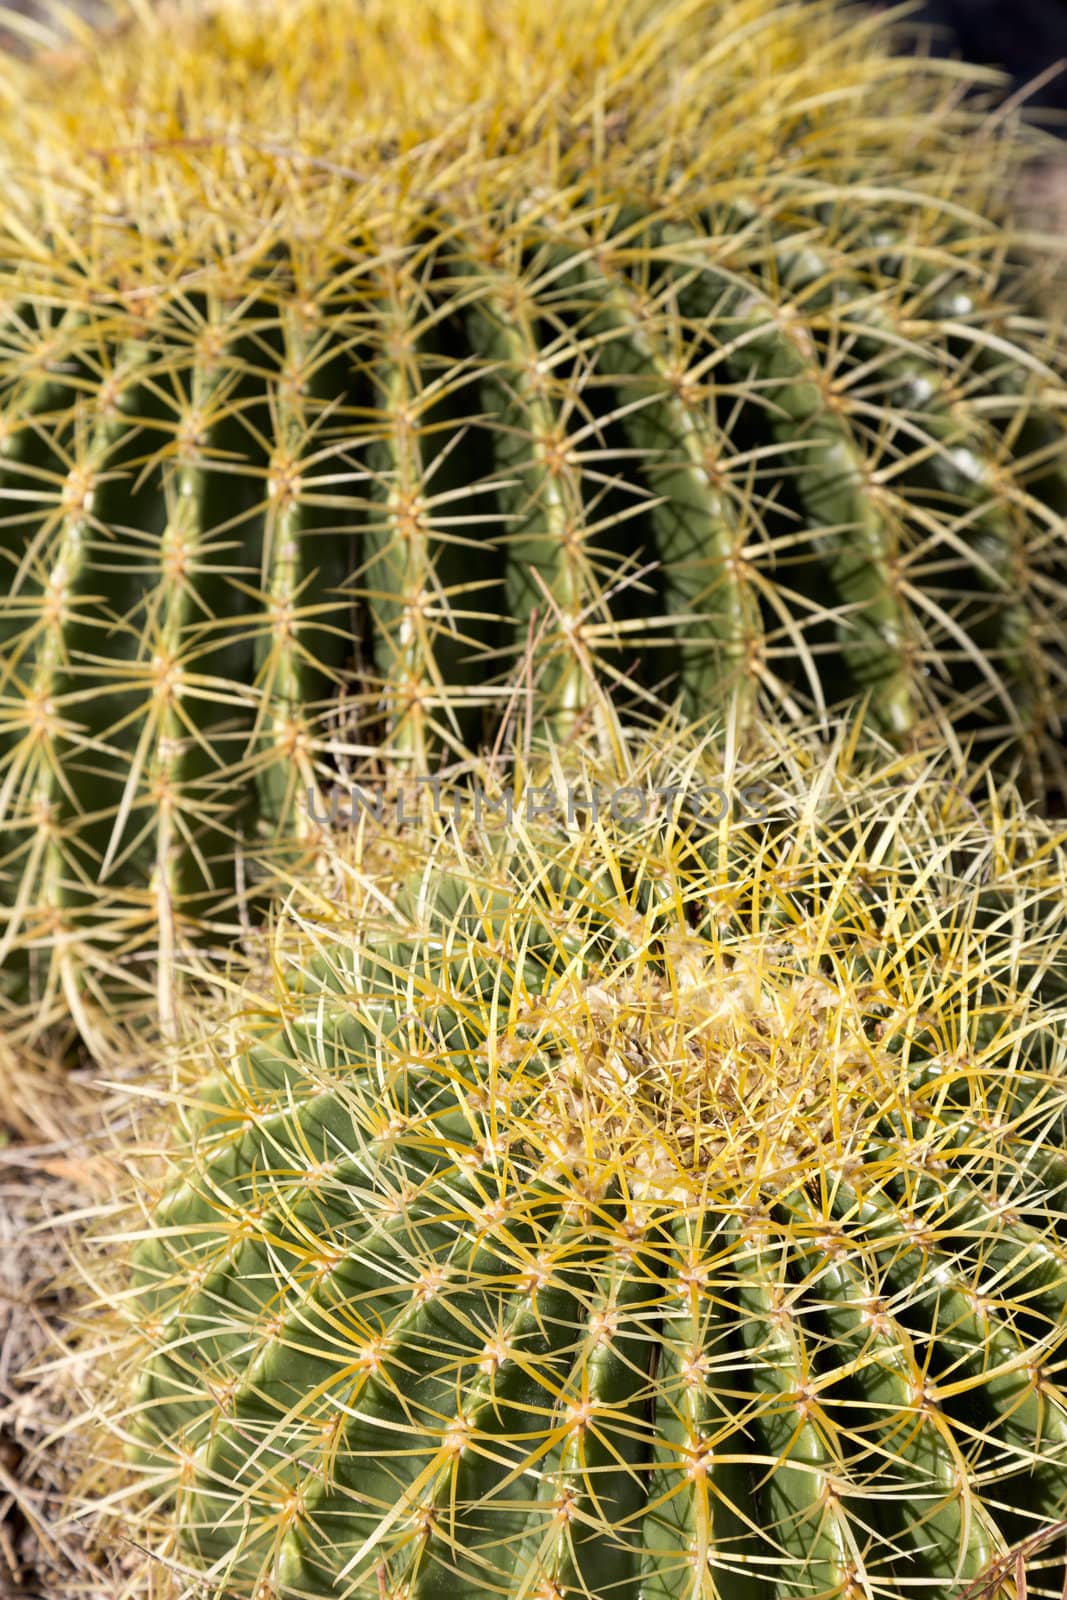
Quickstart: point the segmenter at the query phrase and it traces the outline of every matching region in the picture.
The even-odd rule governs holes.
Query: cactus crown
[[[769,4],[767,0],[598,0],[547,7],[534,0],[426,0],[404,13],[382,0],[282,0],[282,4],[182,0],[151,10],[114,4],[110,35],[75,26],[75,42],[29,64],[5,61],[5,255],[10,265],[103,289],[107,270],[127,279],[138,304],[212,281],[235,297],[258,283],[280,245],[314,297],[362,243],[397,243],[442,206],[483,222],[494,239],[506,214],[550,215],[596,195],[684,196],[697,206],[722,196],[839,185],[854,177],[905,181],[932,218],[946,201],[961,214],[989,205],[1007,149],[991,129],[981,153],[970,153],[959,135],[974,119],[952,106],[952,72],[893,52],[884,27],[830,5]]]
[[[334,884],[299,890],[277,929],[262,999],[246,989],[207,1048],[211,1080],[183,1091],[185,1144],[154,1207],[135,1228],[134,1396],[120,1423],[154,1491],[176,1503],[181,1553],[224,1594],[424,1599],[445,1594],[676,1600],[957,1594],[1037,1518],[1061,1512],[1067,1432],[1067,1255],[1063,1245],[1064,843],[1014,807],[978,809],[949,772],[900,758],[861,770],[843,739],[832,752],[800,739],[728,777],[767,811],[714,824],[535,823],[492,835],[466,817],[402,839],[362,827],[336,859]],[[629,782],[722,780],[722,763],[692,755],[682,765],[647,757]]]

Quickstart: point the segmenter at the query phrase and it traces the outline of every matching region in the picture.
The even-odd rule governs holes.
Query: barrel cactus
[[[831,750],[795,737],[761,767],[726,769],[706,754],[645,759],[590,798],[564,797],[562,768],[507,827],[465,804],[446,820],[399,832],[361,821],[340,849],[337,883],[299,891],[275,930],[265,989],[246,979],[222,1028],[194,1056],[215,1063],[198,1090],[180,1088],[183,1129],[156,1197],[138,1188],[132,1288],[117,1296],[134,1331],[122,1360],[135,1377],[116,1427],[179,1536],[167,1559],[218,1597],[565,1600],[778,1600],[961,1595],[968,1582],[1067,1504],[1067,1248],[1063,1242],[1067,857],[1061,841],[1015,806],[980,809],[951,769],[905,757],[857,766],[844,736]]]
[[[107,27],[2,66],[4,211],[0,221],[0,702],[0,954],[35,1023],[57,1012],[82,1017],[154,942],[167,972],[194,932],[229,941],[243,884],[240,846],[313,835],[305,802],[375,750],[427,773],[508,729],[548,720],[558,733],[595,713],[598,693],[706,718],[732,693],[792,714],[864,694],[879,726],[903,742],[922,739],[943,715],[954,736],[1021,751],[1035,773],[1052,748],[1065,626],[1064,366],[1054,329],[1029,307],[1027,277],[1000,199],[1022,145],[1011,117],[987,125],[955,95],[955,67],[898,57],[883,23],[792,0],[626,0],[625,4],[421,0],[401,13],[383,0],[189,0],[159,8],[120,4]]]

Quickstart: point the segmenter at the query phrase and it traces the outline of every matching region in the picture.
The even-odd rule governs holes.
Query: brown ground
[[[78,1292],[68,1250],[77,1230],[76,1214],[106,1198],[114,1183],[100,1133],[102,1096],[91,1087],[89,1070],[72,1072],[22,1059],[17,1077],[0,1069],[0,1600],[122,1600],[136,1592],[128,1586],[137,1553],[121,1548],[94,1550],[90,1525],[77,1519],[77,1486],[84,1467],[81,1446],[66,1432],[80,1408],[79,1383],[87,1374],[77,1371],[64,1347],[65,1315]],[[26,1120],[32,1106],[41,1126],[32,1134]]]

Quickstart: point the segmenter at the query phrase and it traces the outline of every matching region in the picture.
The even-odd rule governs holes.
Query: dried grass
[[[77,1292],[68,1261],[80,1214],[107,1191],[109,1165],[102,1143],[101,1091],[92,1088],[90,1067],[72,1073],[56,1063],[23,1059],[21,1093],[13,1094],[11,1077],[0,1077],[0,1600],[112,1600],[137,1594],[138,1551],[130,1546],[100,1546],[92,1517],[79,1516],[79,1485],[87,1472],[84,1437],[75,1426],[86,1355],[72,1355],[65,1340],[66,1314]],[[38,1134],[33,1143],[26,1137],[31,1098]]]
[[[1037,1600],[1038,1595],[1051,1594],[1052,1590],[1031,1587],[1031,1582],[1038,1584],[1042,1573],[1048,1566],[1062,1564],[1062,1546],[1067,1530],[1067,1521],[1059,1521],[1025,1540],[993,1564],[987,1573],[968,1586],[958,1600],[1008,1600]],[[1063,1600],[1067,1600],[1067,1577],[1060,1592]],[[1058,1549],[1061,1553],[1058,1562],[1055,1554]]]

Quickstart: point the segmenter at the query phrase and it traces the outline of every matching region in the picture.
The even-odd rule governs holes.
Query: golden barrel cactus
[[[563,1600],[896,1600],[933,1593],[955,1600],[1009,1548],[1067,1508],[1067,1243],[1064,1236],[1067,951],[1064,842],[1013,803],[982,807],[951,766],[901,758],[858,762],[845,735],[831,747],[793,738],[749,766],[693,751],[584,771],[572,806],[558,760],[531,820],[459,809],[398,832],[361,819],[334,859],[335,879],[294,891],[260,971],[237,982],[176,1080],[182,1131],[122,1232],[134,1277],[125,1291],[116,1436],[132,1446],[166,1552],[218,1597]],[[603,779],[595,816],[588,778]]]
[[[878,725],[906,744],[936,729],[1020,752],[1036,775],[1053,752],[1067,619],[1062,349],[1040,314],[1003,199],[1026,143],[1014,122],[960,107],[957,69],[898,55],[884,23],[826,6],[763,0],[421,1],[400,11],[381,0],[190,1],[116,9],[108,26],[0,65],[0,645],[0,943],[11,990],[34,1020],[109,1011],[116,982],[143,983],[138,951],[160,946],[167,967],[195,935],[231,940],[243,881],[240,850],[311,834],[305,802],[374,750],[426,773],[528,723],[567,730],[596,712],[598,694],[706,718],[733,696],[792,715],[863,694]]]

